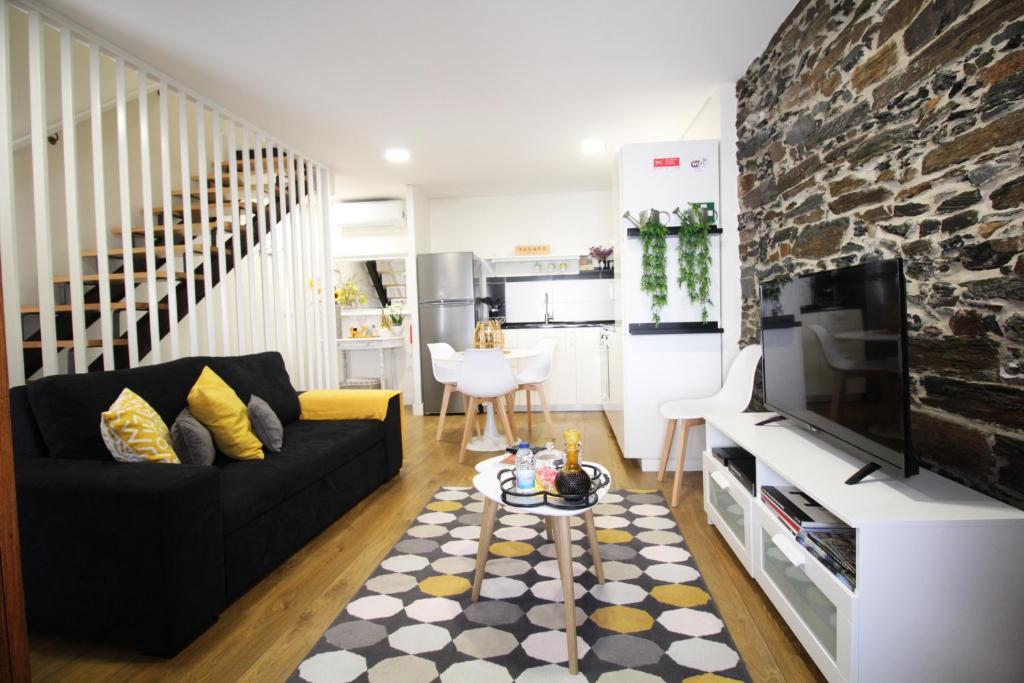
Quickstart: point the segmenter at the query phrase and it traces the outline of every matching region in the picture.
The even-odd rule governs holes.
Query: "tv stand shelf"
[[[706,515],[791,628],[829,681],[989,681],[1018,680],[1024,667],[1024,649],[1019,647],[1019,634],[1024,631],[1024,513],[926,470],[907,480],[876,472],[855,486],[844,484],[864,463],[790,422],[756,426],[771,413],[706,415],[706,449],[703,456],[704,504]],[[802,546],[759,498],[760,486],[796,486],[856,531],[856,591],[850,590]],[[754,496],[711,453],[712,447],[741,446],[753,455],[756,463]]]

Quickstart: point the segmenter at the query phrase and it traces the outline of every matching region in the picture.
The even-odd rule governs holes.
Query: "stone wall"
[[[913,441],[924,465],[1019,507],[1024,507],[1024,97],[1024,0],[801,0],[766,49],[737,84],[741,211],[740,256],[743,267],[743,341],[750,344],[758,338],[757,282],[786,273],[803,273],[881,258],[904,257],[908,282]]]

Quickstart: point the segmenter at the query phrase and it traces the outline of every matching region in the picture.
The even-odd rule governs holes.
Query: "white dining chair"
[[[459,462],[463,464],[471,430],[471,417],[481,403],[491,403],[496,418],[501,418],[509,444],[515,443],[515,439],[506,410],[509,397],[517,387],[516,381],[508,362],[500,349],[469,349],[464,352],[461,370],[457,384],[457,389],[468,401],[466,408],[467,417],[459,454]],[[502,406],[502,400],[506,401],[506,406]]]
[[[440,440],[442,434],[451,395],[456,389],[459,377],[461,363],[453,358],[456,352],[454,348],[446,343],[427,343],[431,359],[433,375],[436,381],[444,385],[444,390],[436,434],[436,440]],[[472,419],[468,410],[466,414],[467,421]]]
[[[532,392],[536,392],[540,400],[544,416],[551,436],[555,435],[553,424],[543,385],[550,376],[554,355],[557,348],[558,340],[547,338],[541,340],[535,347],[541,354],[528,359],[525,367],[516,375],[517,391],[526,391],[526,399],[528,431],[532,434]]]
[[[688,442],[689,428],[704,424],[704,416],[710,413],[740,413],[746,409],[751,399],[757,369],[762,353],[761,345],[751,345],[744,348],[734,360],[721,389],[710,397],[684,399],[665,402],[660,405],[660,413],[667,422],[657,481],[663,480],[667,466],[674,434],[679,423],[682,427],[682,431],[676,465],[671,503],[673,507],[678,505],[681,492],[682,476]]]

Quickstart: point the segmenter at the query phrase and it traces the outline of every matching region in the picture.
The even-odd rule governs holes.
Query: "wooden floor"
[[[36,636],[31,638],[33,679],[43,681],[278,681],[285,680],[353,596],[441,485],[470,485],[475,459],[460,467],[456,457],[463,423],[461,415],[449,420],[441,443],[434,440],[437,418],[407,416],[406,460],[400,475],[349,512],[221,614],[219,621],[173,660],[148,659],[129,650]],[[699,473],[686,473],[682,501],[675,514],[699,568],[754,680],[795,682],[823,680],[814,665],[716,531],[706,524]],[[601,462],[612,471],[613,487],[659,487],[655,474],[641,472],[636,462],[623,460],[602,412],[554,414],[557,431],[575,425],[582,433],[586,459]],[[534,420],[534,443],[545,440],[543,420]],[[524,415],[516,415],[520,432],[525,431]],[[670,476],[661,487],[667,498],[670,493]]]

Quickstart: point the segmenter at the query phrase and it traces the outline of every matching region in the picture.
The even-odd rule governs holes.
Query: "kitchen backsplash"
[[[569,279],[565,280],[543,280],[505,283],[505,316],[507,322],[543,322],[545,313],[545,292],[549,298],[548,309],[556,322],[577,321],[610,320],[614,319],[614,306],[612,280],[608,279],[592,280]]]

